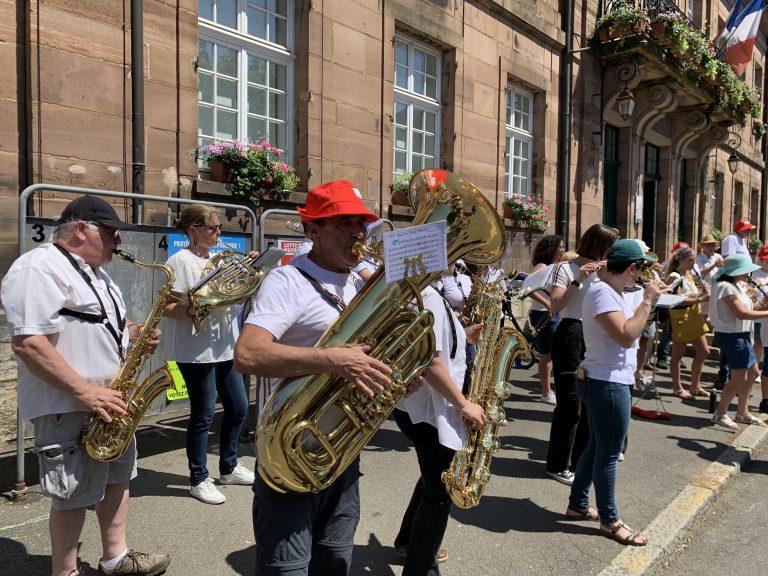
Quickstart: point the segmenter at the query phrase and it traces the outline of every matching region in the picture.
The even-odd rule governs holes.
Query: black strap
[[[318,281],[307,272],[295,266],[293,267],[300,272],[310,283],[317,291],[322,296],[332,303],[336,307],[341,311],[345,310],[346,304],[339,298],[328,290]]]
[[[443,302],[450,325],[452,338],[452,342],[450,354],[450,359],[455,359],[457,348],[458,341],[456,329],[454,322],[454,314],[449,305],[447,301],[441,293],[433,286],[431,287],[440,295]]]
[[[458,271],[453,271],[454,280],[458,288],[463,300],[463,304],[466,305],[467,301],[467,295],[465,295],[463,287],[460,280],[458,278]],[[445,298],[445,283],[443,280],[439,293],[444,300]]]
[[[115,299],[108,285],[107,286],[107,292],[113,304],[118,323],[117,331],[109,320],[104,304],[90,277],[79,265],[69,252],[59,245],[55,243],[53,245],[63,254],[71,265],[79,274],[93,292],[97,299],[101,310],[101,316],[75,311],[65,308],[59,309],[59,314],[66,316],[74,317],[86,322],[103,324],[115,341],[120,359],[124,361],[122,345],[122,337],[125,326],[125,318],[120,317],[119,308]]]

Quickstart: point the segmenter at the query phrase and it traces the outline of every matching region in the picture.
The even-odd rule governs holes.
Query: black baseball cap
[[[108,227],[120,230],[132,230],[136,228],[135,225],[121,221],[112,206],[102,199],[95,196],[85,195],[69,203],[62,213],[59,219],[59,223],[63,223],[75,220],[79,220],[88,221]]]

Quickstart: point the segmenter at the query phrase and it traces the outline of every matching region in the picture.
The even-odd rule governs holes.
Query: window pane
[[[276,5],[275,11],[279,14],[285,16],[287,16],[287,0],[277,0]]]
[[[275,146],[281,149],[285,149],[285,125],[281,123],[270,122],[270,142]]]
[[[406,163],[406,152],[402,151],[396,151],[395,154],[395,169],[394,167],[395,172],[401,172],[399,173],[405,172],[407,168]]]
[[[425,119],[426,123],[425,130],[430,133],[434,134],[436,127],[436,121],[435,123],[436,115],[430,112],[425,112]]]
[[[263,39],[267,38],[266,28],[267,22],[267,17],[265,12],[249,7],[247,11],[248,27],[248,34]]]
[[[413,91],[419,94],[425,94],[425,76],[421,73],[414,72],[413,77]]]
[[[404,104],[395,101],[395,124],[403,126],[407,125],[407,106]]]
[[[213,63],[214,59],[213,54],[213,43],[203,40],[199,41],[199,68],[201,69],[213,71]]]
[[[287,21],[282,18],[276,18],[276,27],[272,31],[272,41],[282,46],[287,46]]]
[[[515,157],[520,157],[521,153],[521,146],[522,142],[519,140],[514,140],[513,149],[513,153]]]
[[[424,111],[418,108],[414,108],[413,113],[413,128],[415,129],[424,130],[424,115],[425,115]]]
[[[205,19],[209,20],[213,20],[213,0],[198,0],[198,13],[199,17]]]
[[[266,135],[266,121],[262,119],[252,117],[248,117],[248,139],[252,141],[261,141]]]
[[[230,108],[237,108],[237,93],[238,85],[237,81],[229,80],[222,78],[217,78],[217,93],[216,104]]]
[[[408,89],[408,75],[407,68],[396,64],[395,71],[395,82],[396,86],[404,89]]]
[[[198,100],[213,104],[214,84],[214,79],[213,75],[201,72],[199,75],[199,85]]]
[[[418,155],[413,155],[412,160],[412,167],[411,172],[415,172],[422,169],[424,167],[422,157]]]
[[[279,64],[270,63],[269,68],[269,83],[270,87],[280,90],[285,90],[286,80],[285,78],[286,74],[286,67]]]
[[[426,73],[432,76],[437,76],[437,58],[431,54],[426,54]]]
[[[276,0],[267,0],[267,9],[272,12],[274,12],[276,9]]]
[[[219,74],[224,74],[233,77],[237,77],[237,51],[233,49],[225,47],[226,46],[217,45],[217,65],[216,72]]]
[[[270,92],[269,97],[269,114],[270,118],[285,120],[285,96],[281,94]]]
[[[267,7],[267,0],[251,0],[250,4],[252,4],[264,9],[268,8]]]
[[[420,154],[424,152],[424,141],[423,134],[419,132],[414,132],[412,136],[412,152]]]
[[[407,143],[407,133],[405,127],[396,127],[395,132],[395,149],[405,150]]]
[[[407,45],[403,42],[397,41],[395,47],[395,63],[408,67],[408,49]]]
[[[259,84],[263,86],[267,86],[267,64],[266,60],[249,55],[248,58],[248,82]]]
[[[527,159],[529,154],[528,150],[529,146],[527,142],[525,142],[521,141],[521,148],[520,146],[521,152],[521,157],[525,158]]]
[[[216,21],[225,26],[237,29],[237,0],[216,0]]]
[[[213,109],[209,107],[203,106],[199,106],[199,121],[198,134],[213,135]]]
[[[237,135],[237,113],[218,109],[216,116],[216,137],[221,139],[234,140]]]
[[[430,77],[426,77],[426,84],[425,95],[432,98],[436,98],[436,80]]]
[[[252,114],[257,114],[265,116],[267,112],[266,105],[267,98],[265,89],[249,86],[248,89],[248,112]]]
[[[422,72],[422,73],[426,71],[426,55],[423,51],[416,49],[412,51],[413,58],[413,62],[412,66],[414,71]]]
[[[435,136],[429,135],[425,135],[425,142],[424,149],[425,153],[431,156],[435,156],[435,145],[436,141]]]

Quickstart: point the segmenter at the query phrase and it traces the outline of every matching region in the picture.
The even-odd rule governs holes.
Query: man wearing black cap
[[[1,295],[12,337],[12,348],[19,358],[18,399],[21,418],[34,422],[35,448],[39,458],[41,491],[51,498],[50,529],[53,576],[76,576],[84,573],[77,565],[77,550],[87,507],[95,506],[102,537],[102,555],[97,573],[120,575],[156,575],[164,572],[170,561],[167,555],[139,553],[127,548],[125,539],[129,480],[136,476],[136,450],[135,439],[122,457],[109,462],[98,462],[89,457],[80,442],[80,435],[94,416],[109,420],[107,409],[123,415],[126,408],[120,393],[106,387],[117,372],[125,356],[130,340],[138,334],[138,325],[126,321],[124,303],[120,290],[100,266],[112,260],[112,252],[120,243],[120,231],[135,227],[121,221],[111,206],[100,198],[84,196],[67,205],[54,232],[54,243],[47,243],[23,255],[13,263],[2,283]]]

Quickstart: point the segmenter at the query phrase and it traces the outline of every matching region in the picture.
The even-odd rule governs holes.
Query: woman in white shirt
[[[222,226],[214,208],[203,205],[190,205],[182,210],[177,226],[189,239],[189,245],[169,258],[167,264],[174,269],[176,276],[173,290],[176,301],[167,306],[163,314],[170,319],[168,323],[169,358],[176,361],[186,384],[190,405],[190,415],[187,427],[186,448],[190,474],[190,494],[202,502],[213,504],[224,503],[225,497],[214,485],[206,467],[209,429],[214,417],[217,392],[224,410],[220,433],[219,460],[220,484],[253,485],[254,474],[237,461],[238,438],[247,413],[248,401],[243,379],[233,368],[234,347],[239,334],[238,309],[233,307],[215,309],[204,321],[200,333],[195,332],[192,319],[194,309],[188,299],[188,292],[202,276],[203,271],[210,259],[210,249],[218,244]]]
[[[748,256],[738,253],[727,257],[724,264],[713,277],[712,300],[710,307],[710,319],[718,335],[719,346],[725,351],[731,371],[731,375],[723,390],[717,410],[713,418],[713,423],[735,430],[739,429],[738,423],[766,426],[765,422],[749,413],[748,402],[752,385],[759,372],[750,338],[754,320],[768,317],[768,310],[755,310],[753,303],[747,295],[743,285],[749,275],[760,268],[752,263]],[[735,419],[731,419],[727,413],[731,400],[738,395],[738,403]]]
[[[577,392],[585,407],[590,429],[589,442],[577,465],[565,518],[601,521],[600,533],[625,545],[645,546],[647,539],[627,526],[621,519],[614,498],[616,467],[628,430],[631,412],[631,389],[635,381],[634,375],[639,337],[660,294],[660,284],[654,280],[643,291],[626,293],[625,289],[635,285],[646,267],[656,261],[645,254],[634,240],[622,239],[614,244],[607,256],[607,269],[601,280],[591,286],[583,303],[583,330],[586,349],[584,359],[577,373]],[[589,491],[594,483],[597,510],[589,506]],[[642,294],[642,300],[638,303],[638,294]]]
[[[597,279],[596,273],[611,246],[618,238],[618,230],[602,224],[595,224],[588,229],[580,239],[576,258],[558,268],[554,276],[550,299],[553,312],[559,314],[561,319],[553,338],[552,355],[556,400],[557,404],[553,412],[546,468],[547,474],[563,484],[571,485],[573,481],[573,470],[588,441],[589,431],[586,419],[580,418],[581,405],[576,393],[575,373],[584,355],[584,342],[582,330],[582,302],[588,289]]]
[[[486,416],[482,407],[467,400],[461,392],[465,369],[465,345],[467,341],[476,343],[481,328],[479,324],[464,328],[441,294],[442,282],[439,281],[422,291],[424,306],[433,313],[437,354],[422,375],[427,384],[400,402],[393,414],[398,426],[413,443],[416,451],[421,475],[416,485],[394,544],[398,555],[405,558],[403,576],[439,576],[438,563],[447,557],[440,547],[446,528],[451,506],[451,499],[441,478],[442,472],[449,468],[455,452],[463,447],[465,435],[465,420],[472,425],[485,426]]]
[[[704,362],[709,354],[709,348],[705,336],[702,335],[691,341],[683,341],[676,332],[673,325],[673,341],[671,350],[670,369],[674,395],[683,399],[690,399],[694,397],[709,398],[709,393],[700,386],[700,378]],[[686,297],[676,308],[685,308],[694,306],[709,300],[709,295],[700,292],[691,272],[695,261],[695,254],[691,248],[686,247],[679,250],[672,256],[664,272],[667,285],[677,284],[674,293]],[[691,379],[690,392],[684,389],[681,382],[680,365],[688,343],[694,345],[695,355],[691,369]]]

